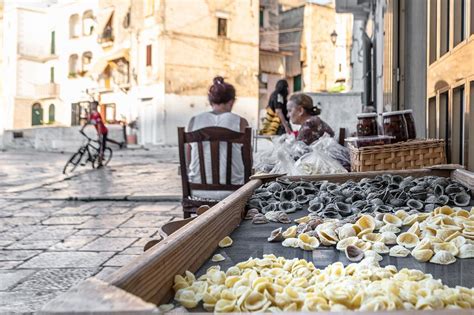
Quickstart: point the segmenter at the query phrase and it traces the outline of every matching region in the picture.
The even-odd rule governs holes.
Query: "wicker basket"
[[[356,172],[391,170],[414,169],[446,163],[445,148],[445,144],[444,140],[434,139],[417,139],[393,144],[372,146],[357,148],[349,144],[351,159],[351,171]]]

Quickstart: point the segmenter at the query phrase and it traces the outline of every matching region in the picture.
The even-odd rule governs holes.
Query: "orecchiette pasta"
[[[332,311],[355,310],[377,311],[386,310],[406,310],[474,308],[474,289],[462,287],[450,288],[419,270],[399,269],[392,265],[380,267],[377,261],[375,252],[369,252],[369,257],[364,258],[361,263],[352,263],[345,267],[341,262],[334,263],[323,269],[317,269],[312,263],[302,259],[287,259],[269,254],[260,259],[251,258],[230,268],[225,272],[218,267],[209,268],[206,273],[198,279],[189,271],[183,276],[175,276],[175,301],[187,308],[196,308],[201,302],[204,310],[218,312],[266,312],[289,311]],[[447,251],[441,250],[437,254],[452,255]],[[431,249],[414,249],[418,251],[426,251]]]

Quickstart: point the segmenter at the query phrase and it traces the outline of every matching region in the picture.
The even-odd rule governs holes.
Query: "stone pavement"
[[[147,241],[159,238],[158,227],[171,220],[183,217],[179,201],[181,191],[176,148],[157,148],[149,151],[118,151],[107,168],[99,170],[82,169],[74,176],[69,178],[61,175],[62,167],[69,155],[28,151],[14,151],[0,152],[0,312],[33,312],[40,309],[47,302],[79,282],[92,276],[103,278],[140,255]]]

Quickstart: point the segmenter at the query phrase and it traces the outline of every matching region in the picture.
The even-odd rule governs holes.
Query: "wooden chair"
[[[246,128],[245,133],[236,132],[220,127],[209,127],[186,133],[184,127],[178,127],[178,133],[180,168],[182,181],[183,197],[182,204],[184,218],[188,218],[192,214],[196,212],[196,209],[203,205],[213,206],[219,202],[219,200],[200,200],[191,197],[191,190],[205,190],[210,191],[223,190],[227,190],[231,191],[236,190],[243,185],[235,185],[231,184],[232,172],[232,144],[242,144],[242,157],[244,168],[244,181],[247,182],[251,174],[252,161],[251,154],[251,128]],[[189,182],[187,165],[186,160],[186,144],[197,143],[198,152],[200,167],[201,183],[193,183]],[[225,184],[220,184],[219,157],[219,146],[220,142],[227,142],[226,176],[226,180]],[[210,142],[211,161],[212,173],[212,183],[207,183],[205,166],[203,142]]]

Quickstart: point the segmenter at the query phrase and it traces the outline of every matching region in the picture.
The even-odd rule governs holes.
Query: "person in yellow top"
[[[292,132],[290,123],[289,123],[287,115],[288,114],[287,105],[287,99],[289,92],[288,88],[288,84],[286,80],[282,79],[277,82],[275,87],[275,91],[271,94],[268,105],[266,108],[266,116],[263,122],[263,126],[259,133],[262,135],[280,135],[286,133],[290,134]]]

